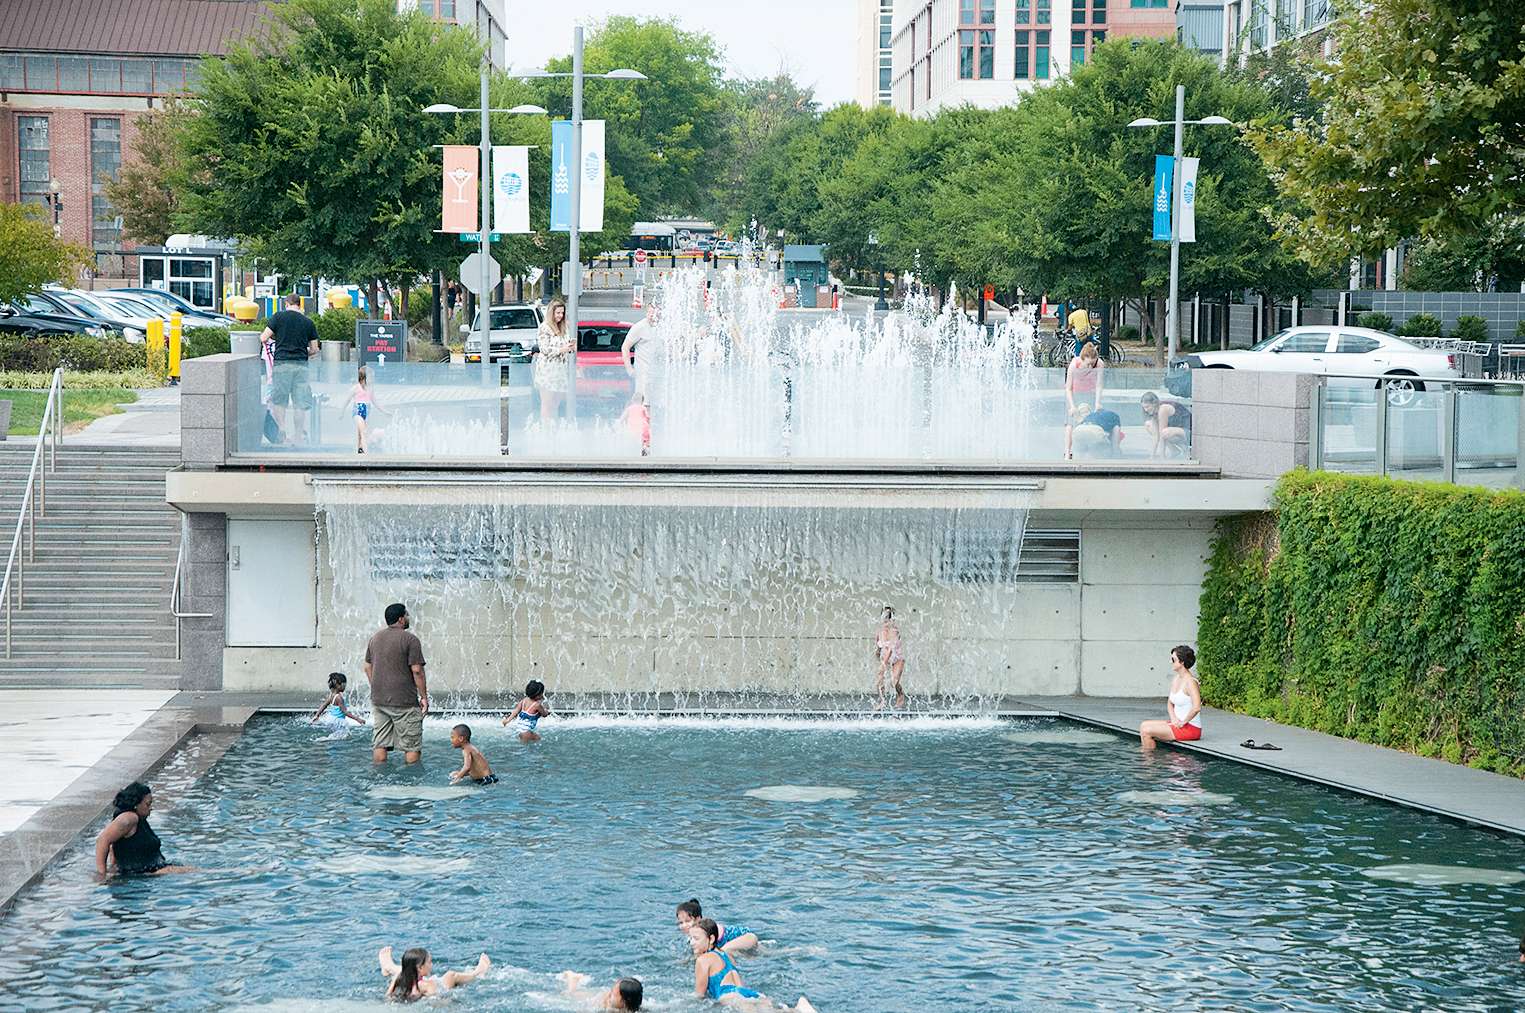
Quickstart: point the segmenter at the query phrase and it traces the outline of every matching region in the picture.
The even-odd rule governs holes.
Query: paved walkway
[[[180,388],[176,386],[136,390],[137,402],[120,404],[122,412],[96,419],[79,432],[65,436],[65,442],[77,445],[98,445],[158,447],[178,447],[180,443]]]
[[[1204,738],[1172,747],[1213,755],[1525,837],[1525,781],[1348,739],[1204,707]],[[1023,696],[1030,706],[1135,735],[1141,720],[1164,717],[1163,700]],[[1280,751],[1250,750],[1239,744],[1248,740],[1280,746]]]

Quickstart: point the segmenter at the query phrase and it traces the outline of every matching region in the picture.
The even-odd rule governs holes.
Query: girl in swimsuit
[[[756,934],[748,928],[734,925],[728,927],[717,923],[720,933],[718,947],[728,953],[735,953],[744,949],[753,949],[758,946],[759,940]],[[677,906],[677,923],[680,931],[686,935],[691,926],[703,917],[700,903],[695,897]]]
[[[756,1011],[770,1011],[778,1008],[791,1009],[805,1013],[815,1013],[814,1007],[802,996],[795,1007],[776,1007],[766,995],[742,985],[741,977],[729,955],[719,948],[720,931],[714,920],[702,918],[692,923],[688,933],[696,958],[695,983],[695,997],[715,999],[725,1004]]]
[[[365,724],[364,719],[357,717],[348,711],[344,700],[347,684],[347,677],[341,672],[332,672],[328,680],[329,695],[312,718],[312,723],[317,723],[321,720],[332,728],[334,737],[340,738],[347,737],[348,727],[345,723],[346,719],[353,720],[359,724]]]
[[[542,717],[549,716],[551,712],[544,700],[545,688],[539,680],[532,680],[526,685],[525,695],[511,713],[503,719],[503,726],[515,722],[519,740],[523,743],[537,741],[541,738],[536,731],[538,720]]]
[[[1200,714],[1203,705],[1197,678],[1191,671],[1196,659],[1194,651],[1190,646],[1180,645],[1171,650],[1171,668],[1174,673],[1167,703],[1167,721],[1147,720],[1141,723],[1139,729],[1142,747],[1147,750],[1155,748],[1155,740],[1170,741],[1190,741],[1200,739],[1202,731],[1202,720]]]
[[[98,837],[95,850],[97,876],[103,877],[112,873],[141,874],[181,873],[197,871],[191,867],[169,864],[162,854],[160,840],[147,822],[153,807],[152,788],[140,782],[134,782],[116,794],[114,802],[115,816]]]
[[[369,389],[369,383],[372,377],[371,367],[363,366],[359,369],[357,382],[350,390],[347,405],[352,404],[352,412],[357,429],[358,453],[368,453],[368,443],[367,420],[373,411],[385,414],[392,414],[381,406]]]
[[[468,971],[449,971],[439,977],[431,977],[432,959],[428,951],[422,948],[412,948],[405,951],[400,965],[392,960],[392,947],[386,946],[379,951],[379,960],[382,971],[392,979],[385,995],[392,1001],[408,1002],[419,998],[436,996],[442,992],[471,981],[487,971],[491,965],[489,957],[483,952],[475,969]]]
[[[587,988],[592,979],[589,975],[567,970],[558,975],[565,985],[564,994],[576,1000],[585,1001],[596,1000],[600,1009],[638,1011],[643,1007],[643,984],[638,979],[627,977],[618,979],[607,991],[597,991]]]
[[[876,683],[878,702],[874,709],[881,710],[885,702],[884,680],[886,667],[890,669],[891,679],[896,695],[895,706],[905,706],[907,699],[901,684],[901,677],[906,657],[903,643],[898,628],[893,625],[893,610],[887,604],[883,610],[876,643],[876,651],[879,661]]]

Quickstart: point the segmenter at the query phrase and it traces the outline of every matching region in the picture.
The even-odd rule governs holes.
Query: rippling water
[[[485,949],[498,968],[444,1001],[454,1011],[571,1010],[552,976],[564,969],[644,978],[650,1009],[697,1010],[688,945],[675,929],[674,905],[696,895],[721,922],[751,926],[764,941],[758,955],[738,961],[746,983],[790,1004],[803,993],[825,1013],[949,1010],[1517,1011],[1525,986],[1514,945],[1525,925],[1520,886],[1374,879],[1365,870],[1403,864],[1522,871],[1520,842],[1219,761],[1055,734],[1073,729],[1052,722],[938,721],[542,721],[544,741],[525,747],[493,720],[471,723],[502,784],[439,798],[458,754],[447,745],[448,721],[429,721],[423,765],[372,767],[366,733],[324,742],[312,726],[275,718],[260,720],[200,782],[156,797],[155,825],[172,857],[206,871],[98,885],[91,881],[90,835],[0,922],[0,972],[7,1010],[315,1011],[381,1009],[377,948],[426,945],[439,968],[466,967]],[[746,792],[775,785],[852,789],[856,797],[774,802]],[[1201,791],[1222,797],[1205,806],[1177,800]]]

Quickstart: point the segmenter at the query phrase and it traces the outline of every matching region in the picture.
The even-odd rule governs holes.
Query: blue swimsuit
[[[525,710],[521,709],[516,719],[515,725],[518,732],[522,733],[535,732],[540,715],[536,714],[530,714]]]
[[[722,971],[709,977],[707,986],[709,995],[713,1000],[729,994],[734,994],[744,998],[753,999],[760,998],[762,994],[755,990],[736,985],[722,984],[723,979],[730,973],[736,970],[728,955],[718,949],[711,951],[719,955],[723,962]]]
[[[717,949],[721,948],[752,931],[749,928],[737,926],[723,927],[724,930],[716,945]]]

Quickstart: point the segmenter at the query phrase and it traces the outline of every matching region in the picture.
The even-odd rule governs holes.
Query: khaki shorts
[[[300,361],[279,361],[274,364],[271,401],[277,407],[285,408],[288,403],[294,408],[304,410],[311,408],[314,401],[310,385],[308,364]]]
[[[422,743],[422,711],[420,707],[404,707],[398,708],[373,706],[373,749],[401,749],[408,752],[420,751]]]

